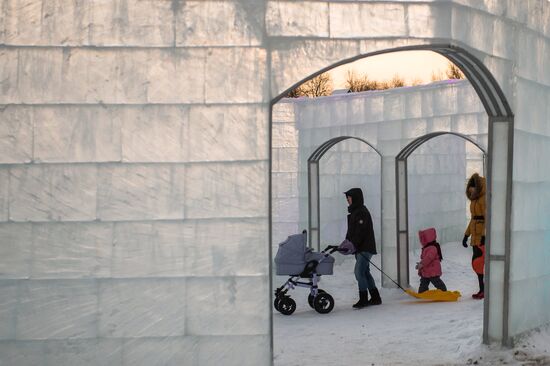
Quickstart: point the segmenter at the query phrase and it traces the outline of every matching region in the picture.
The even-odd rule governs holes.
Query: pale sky
[[[434,52],[428,51],[402,51],[363,58],[352,63],[346,64],[329,71],[332,77],[335,89],[344,89],[348,70],[353,69],[359,75],[367,74],[369,79],[380,80],[390,80],[397,73],[410,85],[414,79],[419,79],[426,83],[431,82],[432,72],[446,71],[449,60]]]

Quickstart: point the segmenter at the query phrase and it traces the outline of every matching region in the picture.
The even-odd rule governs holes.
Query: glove
[[[356,251],[355,245],[350,241],[346,239],[339,245],[338,249],[341,254],[346,255],[354,254]]]
[[[485,236],[482,236],[481,239],[481,245],[485,245]]]
[[[467,242],[468,238],[469,237],[465,235],[462,241],[462,243],[463,247],[467,248],[468,246]]]

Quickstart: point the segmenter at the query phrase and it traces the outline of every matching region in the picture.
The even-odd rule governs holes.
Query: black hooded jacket
[[[361,188],[353,188],[344,193],[352,198],[352,203],[348,208],[349,213],[347,217],[348,226],[346,238],[355,245],[357,252],[368,252],[372,254],[377,254],[372,218],[370,213],[364,204],[363,194]]]

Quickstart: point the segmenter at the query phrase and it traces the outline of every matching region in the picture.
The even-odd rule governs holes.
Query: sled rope
[[[395,281],[388,275],[384,272],[377,266],[371,262],[368,258],[363,255],[363,253],[358,253],[365,259],[373,266],[377,269],[384,275],[389,279],[397,286],[406,293],[408,294],[406,290],[403,288]]]

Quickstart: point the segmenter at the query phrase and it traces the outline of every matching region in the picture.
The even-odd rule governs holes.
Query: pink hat
[[[437,239],[437,236],[435,228],[427,228],[429,229],[420,230],[418,233],[420,242],[424,245],[434,241]]]

